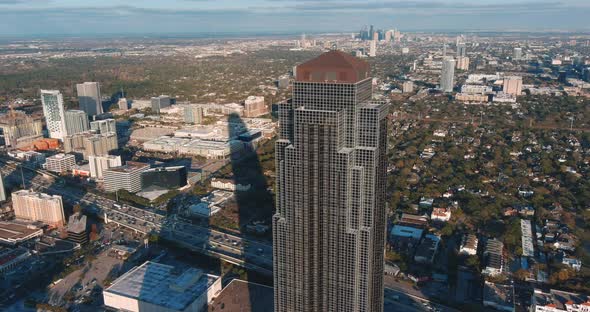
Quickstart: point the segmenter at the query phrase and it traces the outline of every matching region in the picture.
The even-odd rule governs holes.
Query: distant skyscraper
[[[442,64],[441,78],[440,85],[440,89],[444,92],[452,92],[454,85],[454,78],[455,60],[452,58],[444,58]]]
[[[151,106],[152,112],[159,114],[161,109],[167,107],[171,106],[171,98],[166,95],[162,95],[158,97],[152,97],[151,100]]]
[[[377,50],[376,43],[377,43],[376,40],[372,40],[370,44],[369,56],[371,57],[375,57],[376,55],[376,48]]]
[[[513,54],[513,58],[514,60],[518,60],[522,59],[522,48],[514,48]]]
[[[330,51],[297,67],[297,78],[293,85],[293,102],[282,104],[279,110],[280,134],[276,144],[277,180],[277,210],[273,220],[273,248],[275,300],[275,312],[297,311],[301,312],[324,311],[383,311],[383,274],[386,221],[385,214],[385,188],[387,121],[388,105],[372,102],[372,81],[369,64],[340,51]]]
[[[503,91],[504,93],[518,96],[522,93],[522,77],[516,76],[506,76],[508,77],[504,77],[503,84]]]
[[[89,121],[86,112],[79,110],[69,110],[65,112],[66,126],[67,135],[71,135],[87,131],[89,130]]]
[[[80,109],[86,112],[90,116],[98,115],[103,113],[102,102],[101,97],[100,86],[98,82],[84,82],[84,83],[76,85],[80,108]]]
[[[4,185],[2,173],[0,171],[0,202],[2,202],[6,200],[6,195]]]
[[[459,43],[459,45],[457,47],[457,58],[461,57],[465,57],[466,55],[466,44],[464,43]]]
[[[46,119],[46,123],[49,134],[49,137],[61,140],[67,135],[65,120],[65,113],[62,94],[56,90],[41,90],[41,97],[44,115]]]

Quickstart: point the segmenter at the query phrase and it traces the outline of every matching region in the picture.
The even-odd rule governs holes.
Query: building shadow
[[[250,188],[246,191],[235,191],[235,200],[237,207],[237,221],[240,232],[243,238],[265,236],[270,235],[271,220],[274,209],[274,199],[269,185],[256,150],[256,138],[252,136],[244,120],[238,114],[230,114],[228,118],[228,132],[230,140],[230,149],[231,179],[237,188],[241,187]],[[272,253],[268,254],[253,244],[243,244],[243,260],[247,269],[249,265],[258,266],[261,257],[265,257],[272,261]],[[250,270],[248,276],[249,285],[248,290],[250,302],[255,302],[256,292],[252,282],[268,283],[272,282]]]

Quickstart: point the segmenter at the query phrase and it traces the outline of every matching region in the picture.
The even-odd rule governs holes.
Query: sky
[[[209,33],[282,33],[355,32],[365,25],[374,25],[380,29],[398,29],[405,31],[590,31],[590,0],[424,0],[392,0],[370,1],[340,0],[156,0],[0,0],[0,36],[73,35],[120,34],[186,34]]]

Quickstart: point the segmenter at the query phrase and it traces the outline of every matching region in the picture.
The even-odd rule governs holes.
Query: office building
[[[405,93],[410,93],[414,91],[414,83],[411,81],[405,81],[402,86],[402,92]]]
[[[15,246],[30,240],[34,238],[39,237],[43,235],[43,229],[28,222],[10,221],[0,221],[0,244],[3,245]]]
[[[444,92],[452,92],[454,87],[454,78],[455,60],[452,58],[445,58],[442,63],[442,67],[440,85],[440,89]]]
[[[84,82],[84,83],[76,85],[78,98],[79,102],[79,106],[80,110],[85,111],[87,115],[92,116],[99,115],[103,113],[101,94],[100,90],[100,86],[98,82]]]
[[[162,95],[158,97],[152,97],[151,100],[151,108],[153,113],[159,114],[161,109],[167,107],[171,106],[171,98],[166,95]]]
[[[28,116],[25,112],[17,111],[11,109],[7,114],[0,116],[0,135],[3,137],[5,146],[16,147],[33,142],[38,139],[43,137],[43,124],[42,120]]]
[[[142,173],[151,167],[149,164],[128,161],[125,165],[108,169],[103,172],[105,192],[115,192],[121,189],[123,189],[129,192],[134,193],[141,191],[142,183]]]
[[[517,48],[519,47],[515,48],[514,47],[513,54],[513,59],[516,60],[521,60],[522,58],[522,48]]]
[[[110,168],[116,167],[120,167],[122,164],[120,156],[108,155],[104,155],[100,156],[88,156],[89,164],[90,176],[98,180],[102,180],[104,171]]]
[[[75,156],[70,154],[65,154],[57,154],[50,157],[46,158],[45,165],[44,163],[43,168],[49,171],[57,173],[65,173],[71,170],[76,164],[75,160]]]
[[[66,124],[66,129],[67,135],[72,135],[88,131],[89,129],[89,123],[87,113],[81,110],[69,110],[65,112]]]
[[[119,110],[122,110],[127,111],[129,108],[129,103],[126,98],[120,98],[118,101],[118,106]]]
[[[103,291],[104,304],[108,307],[122,311],[139,312],[201,312],[206,310],[208,303],[222,290],[221,277],[207,274],[197,268],[189,268],[179,274],[174,266],[148,261],[132,269],[114,281],[108,288]]]
[[[461,70],[466,71],[469,69],[470,61],[469,57],[466,57],[465,56],[457,58],[456,67],[457,69]]]
[[[170,189],[184,187],[187,183],[187,171],[186,167],[182,166],[176,166],[172,167],[152,168],[147,170],[142,173],[142,189],[148,189],[152,188],[159,189]]]
[[[6,196],[4,185],[4,178],[1,172],[0,173],[0,202],[3,202],[7,199]]]
[[[522,91],[522,77],[516,76],[508,76],[503,78],[503,93],[513,95],[517,96],[521,95]]]
[[[79,212],[76,212],[69,217],[67,227],[67,235],[68,233],[67,239],[76,243],[80,244],[84,244],[88,242],[87,223],[87,217]]]
[[[282,104],[279,110],[280,134],[276,144],[277,182],[278,193],[276,214],[273,218],[273,249],[275,300],[275,311],[383,311],[383,288],[385,232],[385,191],[387,116],[388,106],[383,103],[372,102],[372,80],[368,63],[340,51],[330,51],[297,67],[297,77],[293,85],[293,97],[291,102]]]
[[[61,140],[67,135],[65,120],[65,113],[62,93],[56,90],[41,90],[41,97],[43,110],[46,121],[47,130],[48,130],[50,138],[53,138]]]
[[[184,109],[184,121],[185,123],[198,124],[202,124],[203,120],[203,115],[204,115],[202,107],[197,105],[186,105]]]
[[[64,225],[65,219],[63,207],[62,196],[51,195],[35,192],[28,190],[21,190],[12,193],[12,200],[15,217],[19,219],[34,221],[39,221],[54,227],[60,227]]]
[[[114,119],[106,119],[102,120],[98,120],[90,122],[90,129],[96,131],[101,134],[110,133],[116,133],[116,120]]]

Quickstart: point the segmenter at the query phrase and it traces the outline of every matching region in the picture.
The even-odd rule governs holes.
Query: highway
[[[15,159],[8,159],[0,158],[0,163],[5,164],[2,168],[3,176],[7,176],[21,166],[25,169],[25,181],[26,185],[50,194],[60,195],[65,200],[73,204],[80,204],[85,210],[96,214],[108,223],[112,222],[129,229],[144,234],[154,233],[159,235],[162,239],[171,241],[197,252],[216,257],[233,264],[240,265],[263,274],[272,275],[272,246],[267,244],[243,238],[239,236],[214,230],[170,217],[149,210],[118,203],[108,198],[92,193],[85,193],[68,185],[55,185],[52,180],[60,177],[42,170],[31,168],[23,165]],[[17,175],[20,177],[20,171]]]

